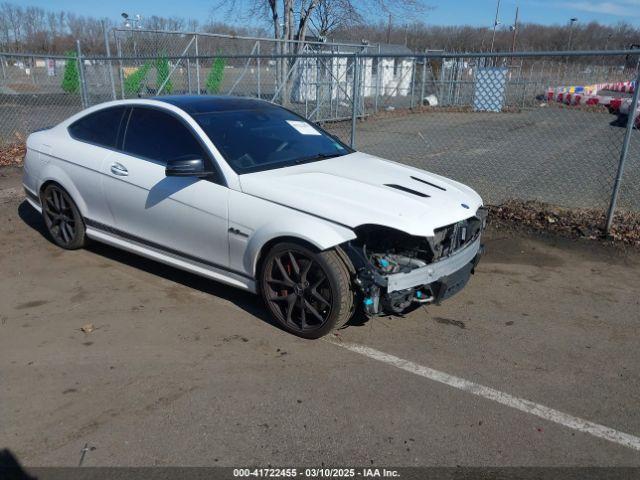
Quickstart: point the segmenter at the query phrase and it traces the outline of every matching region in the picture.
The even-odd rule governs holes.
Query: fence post
[[[375,113],[378,113],[378,109],[380,89],[380,84],[382,72],[381,71],[380,57],[376,57],[375,62],[376,60],[376,87],[375,91],[374,110]],[[378,54],[382,53],[381,52],[381,46],[379,43],[378,48]]]
[[[256,61],[257,63],[257,96],[260,100],[261,98],[261,72],[260,45],[260,41],[258,41],[257,44],[257,53],[258,57]]]
[[[30,63],[30,76],[33,84],[36,85],[37,83],[35,77],[35,66],[36,66],[34,57],[31,57],[30,60],[29,65]]]
[[[119,74],[121,94],[121,99],[125,99],[124,73],[123,69],[122,52],[121,43],[119,38],[116,34],[116,32],[114,29],[114,37],[116,41],[117,53],[119,60]]]
[[[376,78],[375,87],[374,108],[374,112],[377,113],[378,111],[379,93],[380,89],[381,69],[380,61],[380,57],[376,57],[374,61],[376,62]]]
[[[76,39],[77,58],[78,66],[80,81],[80,87],[81,99],[83,108],[88,108],[88,97],[87,93],[85,76],[84,67],[84,63],[82,59],[81,47],[80,46],[80,41]]]
[[[606,222],[605,233],[609,234],[612,224],[618,198],[622,178],[625,164],[629,148],[637,111],[638,99],[640,91],[640,70],[636,76],[636,85],[629,110],[627,124],[619,161],[618,167],[613,189]]]
[[[351,137],[350,146],[355,149],[356,143],[356,126],[358,103],[358,89],[359,81],[358,83],[359,69],[359,57],[355,53],[354,58],[353,69],[354,67],[353,75],[352,98],[352,107],[351,130]]]
[[[108,60],[106,60],[108,63],[110,81],[112,97],[113,100],[116,100],[115,82],[112,67],[112,63],[110,49],[108,34],[106,23],[102,20],[103,29],[104,33],[105,49]]]
[[[186,60],[187,64],[187,81],[188,93],[191,94],[192,90],[191,68],[190,58],[188,56]]]
[[[426,54],[423,58],[422,72],[421,87],[420,101],[419,103],[420,107],[422,107],[424,103],[425,94],[426,78],[426,74],[427,70],[426,67],[427,59]]]
[[[414,109],[414,102],[415,86],[416,68],[417,62],[415,56],[412,61],[411,82],[411,90],[410,95],[411,93],[410,104],[410,109]]]
[[[316,57],[315,62],[315,95],[316,105],[315,109],[316,115],[316,120],[320,114],[320,93],[321,95],[320,84],[321,75],[320,71],[321,59]]]
[[[195,57],[196,67],[196,79],[197,95],[201,95],[200,76],[200,65],[198,55],[199,55],[198,42],[198,35],[196,34],[194,35],[195,39],[195,51],[196,59]]]

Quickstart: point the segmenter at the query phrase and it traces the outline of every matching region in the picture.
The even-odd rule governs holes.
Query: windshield
[[[198,114],[193,116],[232,168],[238,173],[247,173],[276,168],[345,155],[352,152],[348,147],[302,118],[284,109],[268,105],[262,107],[244,110],[221,111]]]

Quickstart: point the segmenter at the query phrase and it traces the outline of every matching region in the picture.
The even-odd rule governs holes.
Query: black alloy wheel
[[[83,220],[75,204],[67,192],[59,186],[53,184],[46,187],[42,195],[42,211],[47,230],[56,244],[65,249],[76,249],[84,246],[85,230]]]
[[[261,283],[262,294],[269,309],[278,322],[287,330],[297,335],[307,338],[320,338],[336,326],[345,323],[351,314],[352,295],[348,273],[340,258],[332,251],[317,253],[297,244],[279,244],[270,251],[263,265]]]

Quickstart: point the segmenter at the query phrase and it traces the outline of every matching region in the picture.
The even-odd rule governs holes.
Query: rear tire
[[[294,335],[309,339],[317,339],[348,322],[353,312],[352,308],[354,295],[348,270],[336,252],[332,250],[317,252],[299,244],[286,242],[275,245],[265,257],[260,274],[260,290],[267,307],[280,326]]]
[[[61,247],[68,250],[73,250],[81,248],[85,245],[85,226],[80,212],[68,193],[60,186],[56,184],[50,184],[44,190],[41,197],[42,213],[48,233],[56,244]]]

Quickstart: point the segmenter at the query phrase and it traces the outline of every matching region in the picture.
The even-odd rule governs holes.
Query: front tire
[[[65,249],[72,250],[82,248],[85,244],[85,226],[80,212],[68,193],[61,187],[55,184],[50,184],[44,190],[42,194],[42,213],[48,233],[56,244]]]
[[[268,253],[262,265],[260,276],[260,290],[269,311],[284,329],[298,336],[309,339],[317,339],[346,323],[352,315],[353,292],[347,268],[335,251],[315,252],[301,245],[287,242],[275,245]]]

